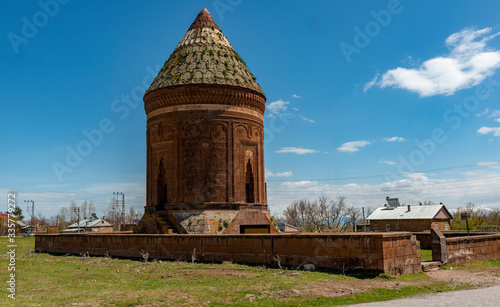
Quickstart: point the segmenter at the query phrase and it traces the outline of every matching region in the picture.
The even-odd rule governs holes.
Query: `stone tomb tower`
[[[203,9],[192,24],[144,95],[144,104],[147,117],[147,202],[144,216],[135,232],[144,233],[232,233],[279,232],[271,221],[267,210],[263,142],[263,119],[266,97],[244,62],[215,23],[207,10]]]

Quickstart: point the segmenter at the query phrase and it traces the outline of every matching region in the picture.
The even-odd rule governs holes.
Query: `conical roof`
[[[186,33],[162,68],[146,93],[147,94],[155,90],[171,86],[193,84],[215,84],[237,86],[250,89],[264,95],[256,79],[247,68],[246,64],[232,47],[224,35],[214,21],[205,7],[198,15]]]

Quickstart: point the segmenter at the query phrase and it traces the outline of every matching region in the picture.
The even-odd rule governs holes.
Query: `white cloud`
[[[301,155],[305,154],[318,153],[318,151],[317,150],[301,148],[293,147],[283,147],[279,150],[275,152],[278,153],[293,153]]]
[[[498,197],[498,187],[500,183],[500,170],[485,173],[469,174],[470,176],[458,179],[439,178],[423,173],[408,173],[394,176],[388,175],[385,182],[367,184],[354,181],[343,184],[331,184],[313,180],[293,181],[286,181],[279,184],[272,183],[268,184],[268,202],[273,212],[280,212],[294,200],[306,198],[313,200],[322,195],[332,198],[339,196],[346,196],[348,204],[353,203],[358,207],[369,207],[373,209],[384,205],[386,196],[398,197],[401,203],[415,205],[428,199],[436,203],[442,202],[450,209],[464,206],[466,202],[472,201],[478,206],[486,206],[492,208],[500,208],[500,201]]]
[[[477,132],[480,134],[487,135],[485,134],[493,133],[494,136],[500,136],[500,127],[481,127]]]
[[[383,160],[383,159],[378,162],[381,163],[393,166],[398,164],[396,163],[398,162]]]
[[[480,117],[488,114],[489,110],[488,108],[486,109],[482,112],[475,114],[475,117]]]
[[[265,176],[266,178],[271,177],[289,177],[293,176],[293,175],[292,171],[280,172],[273,172],[270,170],[266,169],[265,172]]]
[[[500,164],[497,162],[479,162],[475,164],[478,166],[494,166]]]
[[[387,71],[376,84],[379,88],[392,87],[404,89],[417,93],[422,97],[438,95],[451,95],[460,90],[472,87],[480,83],[489,76],[493,75],[495,69],[500,68],[500,52],[486,47],[486,43],[500,33],[490,34],[492,28],[485,28],[480,30],[476,30],[472,28],[466,28],[461,31],[453,34],[448,37],[445,42],[450,51],[448,54],[429,59],[423,63],[420,67],[413,69],[404,68],[400,67]],[[365,89],[371,88],[373,80],[365,85]]]
[[[299,115],[293,112],[289,112],[290,103],[289,101],[285,101],[281,99],[276,100],[278,101],[274,101],[266,105],[266,110],[268,113],[267,117],[273,118],[285,116],[290,116],[288,117],[294,118],[297,116],[301,118],[303,120],[311,123],[315,123],[315,121],[302,115]],[[291,107],[290,109],[295,112],[299,111],[299,109],[295,107]],[[300,96],[293,94],[297,97],[293,97],[298,99],[301,97]]]
[[[377,73],[373,79],[365,84],[364,87],[363,91],[365,92],[376,84],[377,81],[379,76],[379,73]]]
[[[493,110],[492,115],[491,113],[490,118],[494,118],[494,120],[500,123],[500,110]]]
[[[488,115],[489,118],[493,118],[495,121],[500,122],[500,110],[492,110],[490,115],[490,110],[488,109],[486,109],[482,112],[478,113],[474,116],[479,117],[480,117]]]
[[[275,118],[276,116],[280,116],[285,115],[288,113],[288,105],[291,103],[288,101],[284,101],[280,99],[279,100],[272,102],[266,106],[266,110],[270,113],[268,113],[268,117]]]
[[[363,147],[371,144],[371,142],[367,141],[351,141],[353,142],[349,142],[342,144],[339,148],[338,146],[337,151],[344,152],[356,152],[358,151]]]
[[[398,142],[402,142],[407,141],[402,137],[395,136],[390,138],[385,138],[384,140],[388,142],[393,142],[397,141]]]
[[[302,115],[300,115],[301,119],[304,119],[302,120],[307,121],[311,123],[315,123],[315,121],[311,119],[307,118]]]
[[[302,97],[296,94],[294,94],[293,93],[292,98],[298,99],[302,99],[300,98]]]

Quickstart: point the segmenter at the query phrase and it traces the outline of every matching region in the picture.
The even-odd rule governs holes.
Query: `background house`
[[[451,230],[450,221],[453,217],[452,216],[443,204],[437,205],[423,205],[413,206],[409,205],[401,206],[397,198],[387,198],[387,204],[385,207],[377,208],[373,213],[368,216],[371,231],[405,231],[418,232],[432,229],[447,230]]]
[[[113,231],[113,225],[106,221],[97,217],[94,212],[89,219],[85,219],[73,224],[69,225],[67,229],[63,230],[64,233],[71,232],[91,232],[108,233]]]
[[[37,222],[37,225],[33,227],[33,231],[36,233],[58,233],[59,231],[59,227],[58,225],[54,225],[38,224]]]
[[[278,222],[278,226],[281,232],[284,233],[300,233],[304,232],[303,230],[297,227],[287,223],[282,222]]]
[[[6,213],[0,212],[0,235],[2,236],[6,236],[9,232],[8,233],[9,225],[9,221],[8,223],[9,215]],[[19,233],[20,231],[20,227],[18,227],[17,223],[19,220],[18,218],[11,215],[9,219],[13,220],[16,226],[15,229],[16,229],[16,233]]]

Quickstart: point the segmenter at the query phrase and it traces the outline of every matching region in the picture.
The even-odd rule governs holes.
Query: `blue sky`
[[[471,1],[348,1],[281,2],[233,0],[199,1],[42,1],[5,2],[0,13],[1,102],[3,114],[0,124],[2,138],[0,156],[0,193],[17,192],[20,205],[25,208],[24,200],[35,200],[35,214],[55,215],[61,207],[86,199],[95,202],[98,215],[102,215],[115,190],[126,194],[126,205],[140,210],[145,204],[146,119],[142,101],[144,91],[203,7],[207,8],[232,45],[246,62],[267,96],[267,110],[265,116],[265,160],[271,213],[280,213],[293,199],[343,195],[357,206],[381,206],[386,196],[399,197],[402,203],[414,204],[427,199],[456,208],[470,201],[489,207],[500,208],[500,35],[498,1],[482,1],[480,5]],[[78,159],[66,157],[74,150],[83,153]]]

